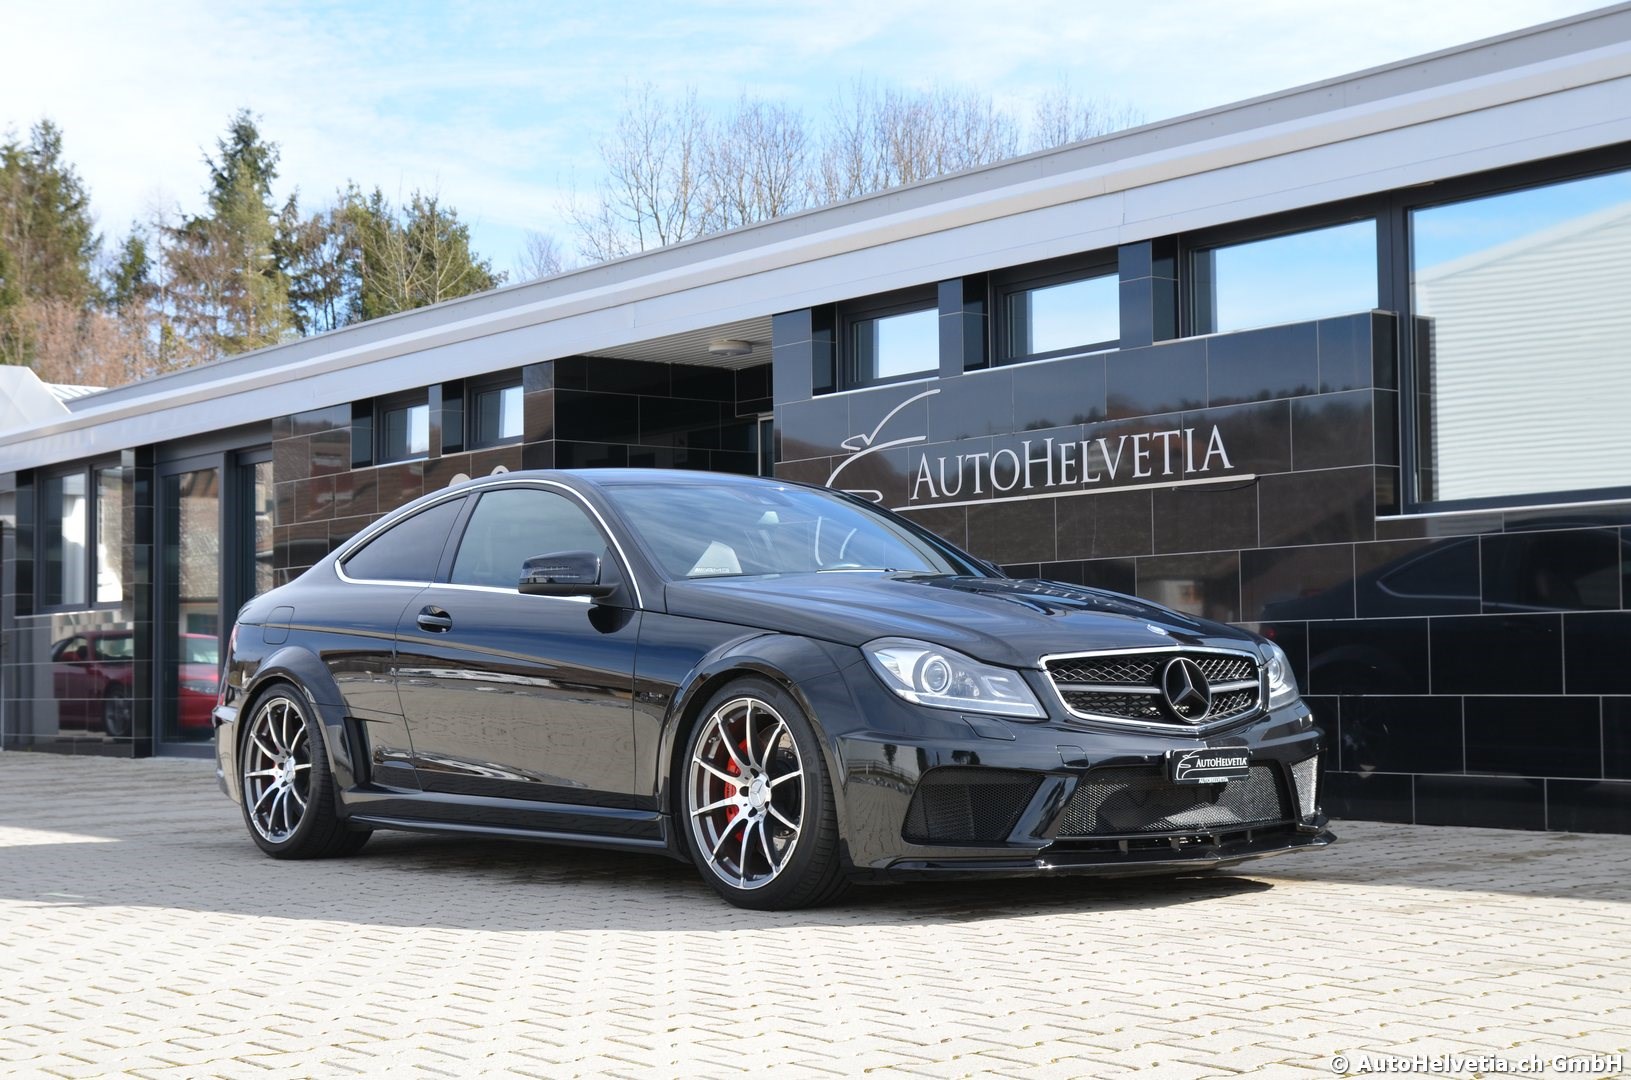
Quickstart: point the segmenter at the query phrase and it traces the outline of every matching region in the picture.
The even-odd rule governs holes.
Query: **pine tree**
[[[249,110],[240,110],[231,122],[227,136],[217,141],[218,156],[205,158],[210,171],[207,214],[188,218],[171,230],[169,258],[176,327],[203,350],[229,354],[272,345],[294,333],[288,281],[277,255],[277,215],[272,208],[271,185],[276,176],[278,146],[262,138]]]
[[[93,267],[100,245],[89,206],[89,195],[72,166],[63,157],[62,131],[47,119],[33,126],[27,144],[12,136],[0,145],[0,360],[11,363],[30,362],[39,351],[32,327],[45,318],[59,323],[85,311],[96,297]]]

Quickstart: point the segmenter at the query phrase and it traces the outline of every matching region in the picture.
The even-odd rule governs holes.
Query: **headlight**
[[[1262,644],[1269,688],[1268,707],[1272,709],[1291,703],[1299,697],[1299,691],[1286,654],[1279,646],[1270,642]]]
[[[981,663],[952,650],[909,639],[883,638],[868,643],[861,648],[878,677],[899,696],[914,703],[938,708],[1028,718],[1044,719],[1046,714],[1018,672]]]

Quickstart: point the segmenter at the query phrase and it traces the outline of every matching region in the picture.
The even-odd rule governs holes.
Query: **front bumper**
[[[1157,849],[1135,849],[1115,853],[1105,850],[1076,851],[1065,845],[1049,849],[1041,856],[1029,859],[900,859],[874,876],[887,879],[932,877],[993,878],[1041,875],[1086,875],[1106,877],[1124,877],[1159,874],[1190,874],[1238,865],[1254,859],[1329,846],[1338,838],[1325,827],[1327,821],[1322,815],[1307,824],[1294,827],[1246,831],[1238,836],[1217,836],[1210,842],[1180,842],[1168,852]]]
[[[994,877],[1039,874],[1119,875],[1196,872],[1275,854],[1325,847],[1334,840],[1317,805],[1317,771],[1323,736],[1301,700],[1204,736],[1181,729],[1157,731],[1055,717],[1036,722],[1003,721],[910,705],[882,688],[868,670],[845,670],[853,714],[865,722],[835,736],[846,850],[851,871],[860,880],[928,876]],[[1176,785],[1168,775],[1168,752],[1223,748],[1243,754],[1250,762],[1248,778],[1212,785]]]

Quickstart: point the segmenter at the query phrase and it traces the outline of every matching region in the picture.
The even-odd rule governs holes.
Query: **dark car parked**
[[[220,775],[262,850],[281,858],[354,852],[375,828],[414,829],[648,849],[691,861],[725,899],[742,906],[778,909],[826,902],[852,881],[915,876],[1190,872],[1331,842],[1315,793],[1321,737],[1278,648],[1259,636],[1112,593],[1036,580],[1016,581],[913,524],[849,495],[788,482],[675,471],[602,470],[503,474],[433,493],[387,516],[291,583],[255,599],[239,614],[216,716]]]

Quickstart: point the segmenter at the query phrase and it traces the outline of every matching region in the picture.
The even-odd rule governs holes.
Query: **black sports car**
[[[241,805],[252,839],[272,857],[303,858],[352,853],[379,827],[641,848],[689,860],[727,901],[750,908],[791,908],[829,901],[850,882],[910,876],[1189,872],[1332,842],[1315,799],[1321,738],[1280,649],[1265,639],[1119,594],[1037,580],[1015,580],[902,518],[830,489],[769,480],[676,471],[511,472],[435,492],[385,517],[291,583],[258,597],[240,612],[214,717],[222,786]]]

